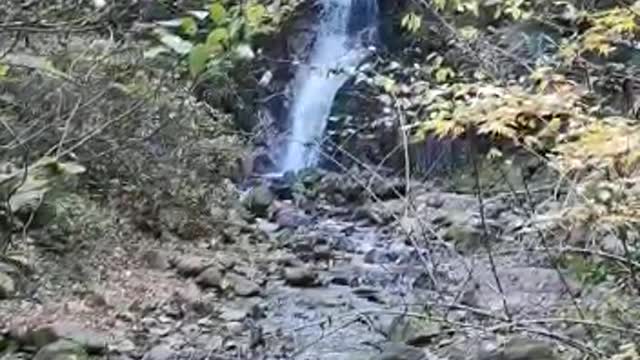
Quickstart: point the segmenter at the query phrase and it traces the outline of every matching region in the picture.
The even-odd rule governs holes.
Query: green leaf
[[[262,24],[264,19],[267,12],[265,7],[260,4],[249,5],[246,9],[245,16],[247,22],[249,26],[253,28],[258,28]]]
[[[211,5],[210,10],[210,16],[213,21],[217,24],[219,24],[225,20],[227,13],[225,8],[222,4],[218,2],[215,2]]]
[[[225,44],[229,39],[229,33],[226,28],[216,28],[208,35],[207,40],[206,42],[208,46],[212,46],[221,45]]]
[[[201,44],[194,47],[191,51],[189,55],[189,66],[190,72],[193,77],[197,76],[204,71],[207,65],[209,58],[211,54],[211,49],[204,44]]]
[[[193,18],[189,17],[184,17],[186,18],[181,19],[180,32],[190,37],[191,37],[195,36],[198,30],[198,26],[196,22]]]

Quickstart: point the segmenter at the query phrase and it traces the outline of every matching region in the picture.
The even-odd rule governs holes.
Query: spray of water
[[[317,29],[317,37],[308,63],[300,67],[296,76],[294,86],[294,98],[290,115],[291,131],[284,156],[280,164],[281,171],[295,171],[316,165],[319,157],[318,145],[325,131],[331,108],[337,93],[368,54],[366,41],[371,39],[366,34],[374,33],[378,15],[376,0],[323,0],[323,13]]]

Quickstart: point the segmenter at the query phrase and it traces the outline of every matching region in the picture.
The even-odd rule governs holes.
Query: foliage
[[[238,2],[226,0],[214,0],[209,4],[208,11],[200,19],[192,16],[180,19],[180,25],[177,31],[179,35],[169,34],[164,30],[160,30],[162,42],[176,51],[176,46],[171,44],[185,44],[178,52],[182,54],[186,53],[188,58],[187,64],[192,77],[196,77],[206,70],[224,72],[227,67],[226,63],[232,63],[239,60],[252,59],[255,55],[256,50],[252,43],[255,38],[261,35],[268,34],[278,29],[278,27],[294,9],[298,2],[297,0],[284,1],[278,5],[268,7],[257,0]]]

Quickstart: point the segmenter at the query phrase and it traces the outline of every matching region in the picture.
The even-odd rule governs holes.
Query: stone
[[[228,308],[223,310],[219,317],[223,320],[231,322],[236,321],[241,321],[245,319],[247,315],[247,311],[238,309],[237,309]]]
[[[209,267],[199,274],[196,280],[197,284],[204,288],[221,288],[222,286],[223,275],[217,268],[213,267]]]
[[[444,232],[443,239],[454,243],[456,250],[464,254],[470,253],[480,248],[483,244],[484,237],[481,231],[464,225],[452,225]]]
[[[88,355],[81,345],[72,341],[66,340],[58,340],[43,347],[38,351],[33,360],[84,360],[88,359]]]
[[[226,279],[232,287],[235,294],[239,296],[245,297],[256,296],[261,293],[261,287],[253,281],[250,280],[242,276],[235,274],[228,274]]]
[[[213,265],[213,260],[204,257],[188,255],[184,255],[186,256],[181,256],[175,259],[173,263],[177,270],[180,275],[187,276],[197,276],[202,272],[209,267]]]
[[[169,346],[165,345],[159,345],[154,347],[150,350],[143,356],[142,360],[173,360],[177,359],[177,355],[175,351],[172,350]]]
[[[286,284],[293,287],[314,287],[319,285],[318,278],[317,274],[310,269],[306,267],[298,267],[294,268],[289,268],[285,269],[284,274]]]
[[[262,184],[262,185],[252,188],[246,195],[243,199],[242,202],[245,208],[251,212],[254,216],[264,218],[268,217],[268,211],[271,205],[275,199],[275,194],[271,190],[266,184]]]
[[[402,343],[414,346],[428,345],[434,338],[442,334],[442,330],[438,324],[427,320],[409,316],[399,315],[393,319],[387,332],[387,336],[389,340],[395,343]]]
[[[121,354],[125,353],[129,353],[133,352],[136,348],[136,346],[132,341],[128,339],[125,339],[120,341],[114,345],[113,350]]]
[[[34,330],[25,332],[21,342],[29,346],[40,348],[61,340],[68,340],[80,345],[91,354],[99,354],[104,352],[107,348],[108,344],[108,340],[107,336],[92,330],[84,328],[77,324],[69,322],[58,322],[53,324],[40,327]]]
[[[143,258],[144,261],[149,268],[157,270],[165,270],[170,267],[170,263],[168,258],[166,254],[162,252],[155,250],[151,250],[144,253]]]
[[[428,355],[428,353],[422,349],[406,345],[398,344],[390,344],[385,347],[384,351],[380,354],[372,357],[370,360],[430,360],[434,358]]]
[[[477,358],[479,360],[553,360],[557,359],[551,344],[538,340],[528,338],[518,337],[510,340],[503,346],[495,350],[479,354]]]
[[[0,271],[0,300],[10,298],[16,295],[16,285],[14,279],[9,275]]]
[[[229,332],[233,335],[240,335],[244,332],[245,327],[243,323],[239,321],[234,321],[226,324],[226,327]]]
[[[621,239],[616,236],[612,234],[608,234],[602,238],[600,248],[605,252],[620,256],[624,256],[625,252],[624,248],[624,244]]]
[[[227,219],[228,213],[228,211],[224,208],[223,207],[216,204],[212,204],[209,211],[212,220],[215,222],[223,222]]]
[[[284,206],[277,209],[274,215],[276,224],[281,228],[290,228],[295,229],[301,226],[305,226],[310,224],[311,222],[310,218],[304,213],[294,208],[288,206]]]

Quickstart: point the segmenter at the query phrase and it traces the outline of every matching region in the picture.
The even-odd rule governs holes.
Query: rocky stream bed
[[[409,197],[399,195],[406,185],[400,180],[384,179],[362,188],[351,175],[328,173],[292,187],[265,183],[238,195],[238,201],[232,209],[211,208],[211,221],[223,224],[219,235],[208,241],[191,243],[173,239],[106,244],[96,269],[85,269],[94,278],[93,291],[74,291],[54,281],[33,290],[28,297],[0,301],[5,329],[1,347],[19,350],[8,358],[65,360],[86,358],[86,354],[109,359],[336,359],[414,360],[423,359],[537,359],[568,358],[590,348],[581,341],[590,333],[579,321],[559,322],[556,317],[574,313],[577,302],[583,308],[598,307],[607,289],[583,293],[571,276],[553,267],[544,251],[529,251],[540,246],[535,236],[536,220],[510,210],[507,196],[486,199],[483,222],[475,196],[443,192],[425,184],[415,184]],[[43,265],[32,279],[50,279]],[[540,203],[540,208],[554,207],[552,203]],[[486,245],[491,245],[491,259]]]

